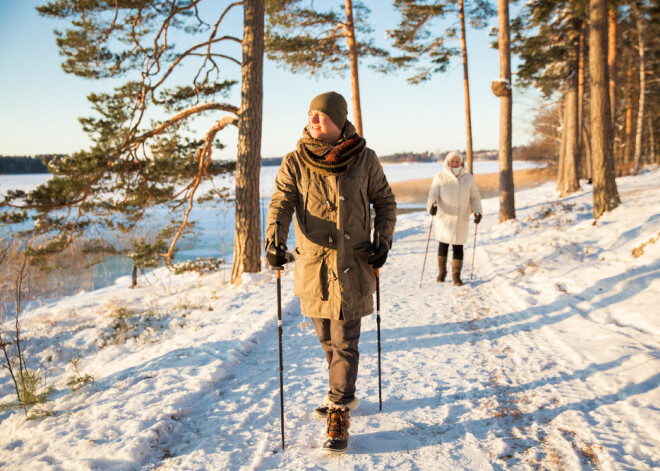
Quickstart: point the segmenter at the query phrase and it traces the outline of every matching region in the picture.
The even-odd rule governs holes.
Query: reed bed
[[[405,181],[403,182],[395,182],[390,184],[397,201],[408,203],[425,203],[427,199],[428,193],[432,182],[432,178]],[[531,188],[556,179],[556,167],[549,165],[543,168],[537,168],[514,171],[514,184],[515,190],[519,190]],[[478,174],[474,176],[482,198],[489,198],[499,195],[499,173],[491,173],[489,174]]]

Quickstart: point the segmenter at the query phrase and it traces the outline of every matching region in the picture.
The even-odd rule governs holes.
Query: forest
[[[52,159],[65,157],[64,155],[58,154],[46,154],[48,155],[24,156],[0,156],[0,174],[14,174],[37,173],[48,173],[48,164]]]

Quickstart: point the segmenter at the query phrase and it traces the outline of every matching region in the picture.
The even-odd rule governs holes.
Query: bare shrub
[[[32,279],[33,269],[30,258],[24,254],[17,265],[7,264],[13,244],[3,243],[0,258],[0,273],[4,282],[0,296],[0,346],[3,356],[1,366],[8,370],[13,383],[17,402],[0,404],[1,409],[17,407],[22,408],[26,417],[28,416],[28,408],[46,401],[52,391],[52,387],[44,387],[41,372],[37,369],[29,369],[26,356],[26,337],[22,327],[21,316],[32,295]]]

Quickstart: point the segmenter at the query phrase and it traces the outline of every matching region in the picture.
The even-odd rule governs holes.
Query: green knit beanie
[[[317,96],[311,101],[309,111],[317,110],[327,115],[338,128],[342,130],[347,119],[347,105],[346,101],[342,95],[333,91],[330,91]]]

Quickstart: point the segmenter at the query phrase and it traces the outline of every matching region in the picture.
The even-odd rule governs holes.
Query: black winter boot
[[[452,259],[452,274],[453,284],[456,286],[460,286],[464,284],[461,280],[460,275],[462,269],[463,261],[463,260]]]
[[[447,265],[447,257],[445,256],[438,256],[439,275],[438,276],[436,280],[438,282],[444,282],[446,278],[447,272],[446,263]]]
[[[350,411],[344,407],[338,409],[333,403],[328,410],[327,415],[327,436],[322,448],[322,453],[326,455],[342,455],[346,453],[350,439],[348,431],[350,424]]]

